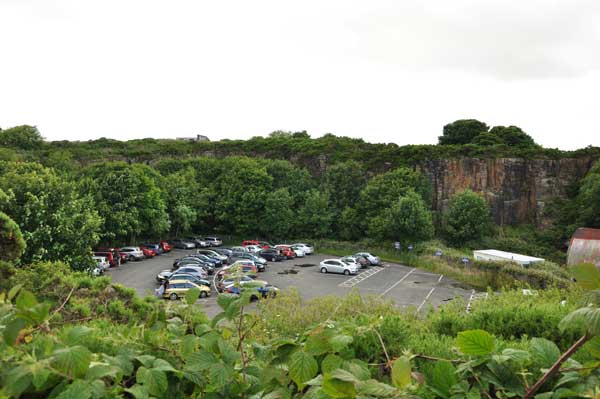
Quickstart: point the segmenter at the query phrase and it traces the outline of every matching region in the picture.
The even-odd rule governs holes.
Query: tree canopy
[[[448,209],[443,216],[444,232],[447,239],[451,244],[459,246],[464,245],[470,241],[480,239],[491,232],[492,222],[489,207],[484,198],[470,190],[465,190],[451,198]]]

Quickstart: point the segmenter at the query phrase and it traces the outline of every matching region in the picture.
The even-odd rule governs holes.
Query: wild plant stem
[[[524,399],[531,399],[535,394],[554,374],[560,370],[560,366],[568,359],[583,345],[591,338],[588,334],[585,334],[577,341],[562,355],[557,360],[552,366],[527,392],[523,398]]]

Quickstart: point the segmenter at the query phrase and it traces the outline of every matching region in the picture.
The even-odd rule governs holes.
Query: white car
[[[106,270],[110,268],[110,264],[106,257],[100,256],[93,256],[92,258],[96,263],[97,267],[103,270]]]
[[[221,246],[222,244],[222,240],[218,237],[213,236],[209,237],[204,237],[204,239],[203,240],[207,242],[212,246]]]
[[[356,256],[361,256],[365,258],[369,261],[370,265],[375,266],[381,265],[381,261],[379,257],[367,252],[360,252],[353,255]]]
[[[145,258],[143,251],[138,247],[124,247],[119,249],[119,251],[126,254],[128,258],[128,261],[141,260]]]
[[[234,246],[230,248],[233,252],[240,252],[249,253],[249,251],[246,247],[242,246]]]
[[[305,255],[309,255],[313,254],[314,250],[315,249],[311,246],[307,244],[303,243],[296,243],[292,245],[295,246],[296,246],[302,250],[305,254]]]
[[[219,253],[213,250],[207,249],[200,249],[195,252],[199,254],[205,255],[209,257],[219,259],[223,262],[225,262],[228,260],[228,256]]]
[[[340,259],[342,262],[346,264],[355,267],[357,270],[362,268],[359,262],[351,257],[345,257]]]
[[[356,265],[348,264],[338,259],[326,259],[320,263],[320,269],[321,273],[341,273],[347,275],[356,274],[359,268]]]
[[[263,248],[257,245],[247,245],[245,248],[251,253],[259,253]]]
[[[300,258],[305,256],[306,254],[306,253],[303,248],[299,246],[294,244],[295,245],[290,245],[290,247],[294,252],[297,255],[295,256]]]

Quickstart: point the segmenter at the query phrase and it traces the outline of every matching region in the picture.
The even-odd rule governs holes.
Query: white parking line
[[[345,287],[349,288],[352,287],[361,282],[383,270],[382,266],[376,268],[371,268],[361,273],[360,273],[354,277],[343,282],[338,285],[341,287]]]
[[[419,306],[415,312],[415,314],[418,313],[428,300],[431,296],[434,291],[435,291],[435,287],[433,287],[429,292],[423,301]],[[440,279],[441,281],[441,278]]]
[[[414,268],[411,270],[404,276],[390,287],[383,292],[383,293],[378,296],[381,297],[382,297],[391,290],[406,279],[406,278],[416,270],[416,268]]]

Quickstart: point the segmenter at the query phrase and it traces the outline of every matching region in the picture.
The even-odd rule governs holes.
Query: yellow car
[[[200,297],[203,298],[211,295],[211,291],[210,288],[205,286],[196,284],[190,281],[184,280],[174,280],[169,282],[169,284],[164,293],[162,294],[164,298],[169,298],[173,300],[184,297],[189,290],[195,288],[200,291]]]

